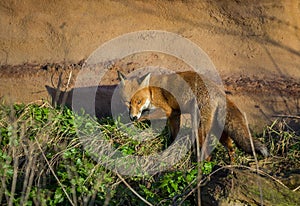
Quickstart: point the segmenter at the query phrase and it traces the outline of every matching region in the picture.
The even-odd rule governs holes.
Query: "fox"
[[[185,113],[191,113],[191,109],[195,105],[199,115],[199,122],[196,122],[197,129],[200,146],[204,144],[206,138],[209,138],[211,134],[220,132],[220,143],[227,149],[231,161],[233,161],[235,152],[233,142],[239,148],[250,154],[253,154],[251,143],[252,138],[255,151],[265,157],[269,156],[268,150],[264,144],[258,140],[251,137],[246,118],[239,108],[230,100],[222,89],[215,83],[197,72],[191,71],[185,71],[162,75],[152,75],[149,73],[140,78],[128,79],[120,72],[118,72],[118,77],[120,81],[120,95],[122,100],[127,107],[131,121],[137,121],[145,119],[151,119],[160,118],[161,115],[154,112],[151,114],[145,112],[157,109],[163,110],[167,119],[167,124],[169,131],[170,138],[174,140],[178,133],[180,126],[180,116]]]

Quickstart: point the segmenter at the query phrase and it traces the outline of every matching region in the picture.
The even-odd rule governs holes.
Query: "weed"
[[[40,104],[17,104],[10,106],[0,104],[0,176],[1,180],[0,191],[0,204],[5,205],[143,205],[147,203],[136,196],[135,192],[144,197],[151,204],[168,205],[183,201],[183,205],[190,205],[195,203],[185,196],[196,186],[199,165],[204,176],[211,173],[215,165],[224,165],[224,157],[227,152],[220,146],[213,154],[213,162],[205,162],[200,165],[195,164],[193,152],[188,152],[181,160],[166,171],[158,174],[123,178],[113,170],[108,170],[104,163],[113,154],[99,153],[98,157],[94,154],[101,150],[103,143],[108,144],[123,155],[138,156],[146,156],[165,150],[170,144],[164,130],[163,135],[151,130],[148,126],[142,123],[134,126],[139,128],[134,130],[130,125],[123,125],[119,122],[109,118],[98,120],[85,114],[77,115],[67,108],[53,108],[47,101]],[[272,155],[280,157],[280,161],[274,166],[279,167],[287,162],[295,168],[299,167],[300,147],[299,135],[289,127],[286,122],[277,120],[271,125],[267,127],[263,134]],[[250,163],[243,152],[238,151],[237,162],[245,164]],[[97,144],[98,148],[91,147],[86,143]],[[100,133],[101,139],[97,139]],[[138,139],[142,135],[144,139]]]

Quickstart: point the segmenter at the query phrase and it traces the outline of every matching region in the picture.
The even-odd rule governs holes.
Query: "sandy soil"
[[[259,129],[271,120],[274,115],[298,115],[300,111],[300,5],[297,0],[283,1],[258,0],[234,1],[195,1],[191,0],[183,1],[167,1],[163,0],[147,1],[142,0],[136,1],[123,0],[119,1],[48,1],[26,0],[21,2],[17,1],[0,1],[0,20],[1,24],[0,35],[0,97],[4,96],[7,102],[29,102],[50,98],[44,85],[57,86],[59,74],[63,73],[63,81],[62,90],[67,85],[69,73],[72,69],[72,79],[67,89],[72,89],[83,60],[102,44],[125,33],[143,30],[163,30],[173,32],[189,39],[198,45],[208,54],[222,78],[228,94],[247,114],[251,127]],[[117,68],[126,72],[138,69],[140,65],[163,63],[171,69],[178,70],[182,64],[171,58],[163,58],[154,54],[132,56],[117,62],[107,75],[104,83],[110,85],[118,83],[116,72]]]

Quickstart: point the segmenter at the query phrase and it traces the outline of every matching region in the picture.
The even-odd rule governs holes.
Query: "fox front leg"
[[[169,136],[172,141],[174,141],[177,136],[178,132],[179,134],[180,126],[180,112],[174,112],[169,116],[168,120],[167,125],[168,123]]]

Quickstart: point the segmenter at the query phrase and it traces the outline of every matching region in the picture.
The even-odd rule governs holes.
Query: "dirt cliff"
[[[50,1],[26,0],[21,2],[17,1],[0,1],[0,20],[1,24],[0,35],[0,94],[10,101],[29,102],[49,97],[44,85],[52,85],[51,79],[57,79],[60,71],[64,72],[67,79],[70,69],[75,68],[79,70],[78,62],[85,59],[102,44],[121,35],[131,32],[143,30],[163,30],[178,34],[192,41],[204,50],[212,60],[224,82],[229,95],[247,114],[252,127],[260,127],[270,121],[274,114],[299,114],[300,44],[300,5],[297,0],[283,1],[258,0],[234,1],[217,1],[213,0],[201,1],[188,0],[184,1],[175,0],[133,1],[126,0],[118,1],[66,1]],[[137,69],[132,66],[133,60],[129,58],[127,63],[123,70]],[[116,73],[113,72],[106,77],[111,79],[111,84],[116,83]],[[75,82],[76,70],[72,75]],[[135,62],[146,61],[137,58]]]

